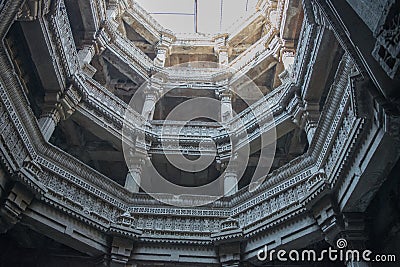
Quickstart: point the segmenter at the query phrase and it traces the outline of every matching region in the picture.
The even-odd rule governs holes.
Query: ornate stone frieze
[[[73,75],[78,72],[79,68],[79,62],[77,54],[77,50],[74,41],[65,5],[63,0],[59,0],[54,6],[54,10],[52,10],[52,14],[50,16],[50,24],[54,34],[55,34],[54,39],[60,54],[63,66],[66,72],[67,78]]]

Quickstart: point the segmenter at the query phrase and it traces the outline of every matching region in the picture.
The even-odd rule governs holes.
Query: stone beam
[[[109,253],[109,244],[107,235],[96,227],[90,225],[79,220],[67,213],[61,211],[51,206],[37,200],[34,200],[28,209],[25,211],[22,223],[29,226],[33,230],[72,248],[92,256],[101,256]]]

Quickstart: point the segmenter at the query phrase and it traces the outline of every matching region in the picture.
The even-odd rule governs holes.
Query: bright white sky
[[[197,0],[197,12],[198,16],[197,23],[197,31],[201,33],[218,33],[223,32],[236,21],[242,17],[255,11],[255,6],[258,0]],[[176,33],[191,33],[195,32],[195,0],[136,0],[136,2],[155,18],[160,24]],[[221,15],[221,5],[222,7],[222,18]]]

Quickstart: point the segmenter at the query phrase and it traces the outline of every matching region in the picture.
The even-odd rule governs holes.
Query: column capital
[[[228,33],[221,33],[223,34],[219,34],[215,36],[214,37],[214,48],[218,49],[218,48],[222,47],[226,47],[227,43],[226,45],[226,40],[229,35]]]
[[[168,31],[163,31],[161,32],[160,41],[157,43],[156,48],[163,47],[169,48],[171,45],[176,39],[175,35],[170,31],[166,30]]]
[[[160,79],[151,78],[149,82],[147,84],[143,91],[147,97],[147,95],[149,95],[160,96],[162,92],[163,88],[162,83],[164,82]]]
[[[225,98],[229,98],[229,99],[233,97],[234,96],[234,92],[232,91],[228,85],[223,85],[223,86],[215,90],[215,94],[216,96],[219,100],[223,100]]]
[[[228,35],[226,32],[225,34],[221,34],[217,35],[214,39],[214,52],[218,59],[220,65],[226,65],[228,64],[229,54],[229,47],[226,41]]]

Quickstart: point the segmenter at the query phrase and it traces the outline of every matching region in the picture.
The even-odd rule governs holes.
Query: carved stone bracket
[[[17,20],[24,21],[29,21],[36,20],[37,18],[46,14],[49,12],[51,0],[28,0],[22,5],[17,14]]]
[[[344,227],[342,216],[337,205],[333,200],[331,195],[326,195],[325,197],[321,198],[316,202],[309,205],[308,209],[311,211],[325,238],[325,239],[329,244],[334,245],[339,234],[343,231]]]
[[[228,50],[229,52],[228,46],[226,42],[226,38],[228,37],[228,34],[220,34],[222,35],[217,35],[215,38],[214,52],[218,58],[219,64],[223,66],[228,64],[228,55],[229,57]]]
[[[46,92],[45,96],[45,100],[42,113],[38,122],[44,136],[46,140],[49,140],[55,129],[60,120],[64,120],[68,118],[75,110],[76,105],[81,101],[81,95],[71,86],[63,93],[55,91]]]
[[[33,198],[33,194],[22,185],[23,184],[16,183],[11,189],[4,201],[0,206],[0,232],[5,233],[17,223],[21,220],[21,216],[22,214],[30,204]]]
[[[241,260],[240,255],[241,242],[244,238],[242,229],[239,226],[239,222],[233,218],[229,218],[221,223],[221,227],[219,232],[211,235],[214,243],[217,247],[221,265],[224,266],[239,266]]]
[[[110,256],[110,267],[118,267],[127,266],[133,248],[134,242],[142,233],[142,232],[134,228],[133,225],[134,219],[129,212],[125,212],[117,218],[117,221],[110,226],[109,232],[112,236],[112,240]]]
[[[169,56],[171,44],[176,40],[175,36],[170,32],[166,31],[161,33],[161,37],[159,42],[157,43],[156,48],[156,56],[154,60],[155,65],[159,67],[163,67],[165,66],[165,62],[168,56]]]

